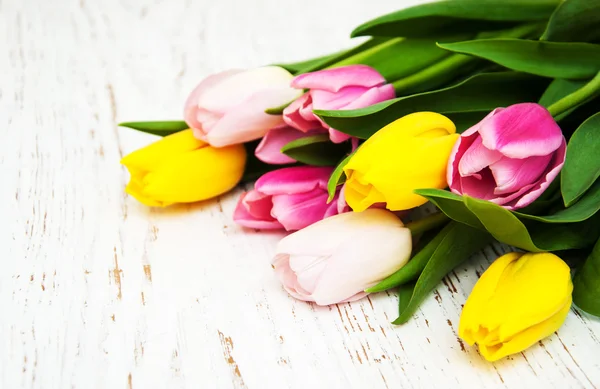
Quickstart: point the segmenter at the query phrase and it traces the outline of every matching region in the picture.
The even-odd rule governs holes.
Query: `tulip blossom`
[[[246,152],[243,145],[237,145],[221,148],[215,148],[194,137],[191,130],[186,130],[165,137],[160,140],[141,149],[133,152],[123,158],[121,162],[129,170],[131,177],[125,191],[147,206],[167,206],[174,203],[189,203],[208,199],[227,192],[239,182],[243,174],[246,160]]]
[[[194,90],[188,98],[185,105],[184,116],[187,123],[194,131],[195,136],[215,147],[219,147],[246,142],[260,138],[266,134],[268,130],[284,123],[281,115],[272,115],[264,113],[266,109],[280,106],[288,103],[299,96],[300,92],[290,87],[290,82],[293,76],[285,69],[275,66],[267,66],[249,70],[231,70],[212,75],[203,80]]]
[[[302,74],[294,78],[291,84],[294,88],[309,90],[296,100],[283,111],[285,122],[291,126],[303,131],[325,128],[329,130],[331,140],[335,143],[340,143],[351,137],[331,128],[312,112],[316,109],[323,110],[348,110],[366,107],[395,97],[394,87],[390,84],[386,84],[386,80],[374,69],[365,65],[351,65],[342,67]]]
[[[568,265],[555,255],[550,253],[521,253],[513,252],[498,258],[479,279],[466,302],[460,319],[459,336],[471,345],[478,343],[481,355],[489,361],[495,361],[508,355],[520,352],[553,333],[561,326],[570,310],[573,286]]]
[[[564,163],[566,154],[566,142],[561,130],[548,111],[537,103],[522,103],[503,108],[496,108],[480,122],[463,133],[454,147],[448,165],[447,178],[450,189],[455,193],[467,195],[492,202],[511,210],[519,209],[530,204],[542,194],[559,173]]]
[[[407,210],[423,204],[427,201],[424,197],[414,194],[414,189],[425,188],[436,188],[441,189],[446,187],[446,168],[451,150],[458,137],[454,124],[445,116],[430,112],[418,112],[403,117],[387,125],[362,144],[344,168],[347,179],[345,187],[346,200],[353,211],[362,211],[375,204],[382,203],[390,210],[395,211]]]
[[[234,213],[234,220],[239,224],[246,227],[261,229],[285,229],[289,231],[301,229],[320,220],[339,213],[346,212],[348,208],[339,189],[332,203],[327,204],[327,183],[334,168],[330,167],[298,166],[276,170],[267,173],[258,179],[255,184],[255,189],[242,195]]]
[[[364,290],[376,284],[405,265],[411,256],[412,244],[411,233],[393,213],[380,209],[371,209],[361,213],[344,213],[323,220],[283,238],[278,244],[273,262],[273,267],[285,290],[294,297],[301,300],[314,302],[319,305],[327,305],[357,300],[367,295]]]
[[[323,132],[326,130],[313,130],[306,132],[301,131],[289,126],[282,126],[269,130],[255,150],[255,154],[258,159],[269,164],[287,164],[296,162],[294,159],[282,153],[281,150],[286,144],[299,139],[315,135]]]

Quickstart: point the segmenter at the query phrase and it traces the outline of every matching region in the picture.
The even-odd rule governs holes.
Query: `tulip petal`
[[[263,112],[268,108],[280,105],[296,97],[289,90],[281,89],[272,89],[270,90],[264,90],[256,93],[246,100],[226,113],[203,139],[215,147],[223,147],[231,144],[242,143],[263,137],[269,129],[284,124],[283,118],[278,115],[270,115]]]
[[[127,155],[121,160],[121,164],[125,165],[126,167],[148,172],[159,168],[166,160],[184,153],[208,146],[206,143],[194,137],[192,130],[185,130],[167,136],[143,148],[137,150]]]
[[[458,166],[458,172],[463,177],[476,174],[491,164],[500,160],[504,156],[499,152],[494,150],[490,150],[483,146],[482,139],[478,136],[474,140],[470,147],[468,147],[460,159]]]
[[[570,310],[572,299],[569,295],[563,307],[557,312],[549,318],[524,330],[506,342],[491,346],[484,345],[479,344],[479,349],[482,356],[487,360],[491,362],[498,360],[509,355],[523,351],[536,343],[540,340],[549,336],[559,329],[564,322]]]
[[[566,153],[566,142],[563,137],[563,143],[554,155],[549,165],[550,167],[549,171],[542,176],[539,181],[532,186],[529,191],[514,202],[508,203],[504,205],[507,209],[513,210],[525,207],[537,199],[548,187],[559,174],[564,164]]]
[[[315,188],[314,190],[305,193],[278,195],[274,195],[272,199],[273,205],[271,212],[272,217],[278,220],[284,227],[287,231],[298,230],[323,219],[327,210],[328,206],[327,202],[328,194],[320,188]]]
[[[460,190],[459,193],[476,198],[486,200],[491,200],[497,198],[494,192],[496,185],[490,170],[488,169],[484,169],[477,175],[473,175],[460,178],[459,185]]]
[[[320,188],[326,190],[329,177],[333,171],[333,167],[298,166],[275,170],[267,173],[258,179],[255,184],[255,188],[261,192],[268,195],[289,194],[293,194],[307,192],[311,191],[316,188]]]
[[[265,195],[253,189],[252,191],[242,194],[235,209],[233,217],[235,222],[245,227],[261,229],[280,229],[284,226],[271,216],[272,200],[271,196]]]
[[[330,69],[322,70],[314,72],[302,74],[294,78],[291,84],[294,88],[301,89],[318,89],[327,90],[335,93],[344,87],[351,86],[373,87],[381,85],[387,81],[374,69],[365,65],[351,65]]]
[[[549,163],[553,157],[553,154],[545,156],[537,156],[519,160],[513,159],[506,157],[500,159],[492,163],[489,167],[494,177],[496,184],[495,194],[500,195],[517,191],[524,186],[529,185],[537,181],[547,168]]]
[[[523,103],[510,106],[499,112],[483,123],[478,130],[483,140],[483,145],[489,149],[498,151],[509,158],[521,159],[533,156],[540,156],[549,155],[560,147],[563,139],[562,131],[549,112],[539,104],[533,103]]]
[[[294,163],[295,160],[281,152],[281,149],[287,144],[295,140],[314,135],[320,132],[316,131],[313,131],[306,133],[289,126],[283,126],[269,130],[255,150],[255,154],[258,159],[269,164],[285,164]]]
[[[343,109],[351,103],[361,98],[361,96],[373,89],[363,87],[351,86],[343,88],[336,92],[332,92],[325,90],[314,89],[309,92],[311,96],[312,100],[313,109],[332,110],[339,110]]]
[[[478,318],[480,312],[485,311],[488,304],[494,294],[506,268],[509,264],[517,260],[523,256],[523,253],[516,252],[512,252],[504,255],[495,260],[483,274],[475,285],[466,302],[461,314],[459,328],[459,336],[466,341],[469,345],[473,345],[476,341],[473,334],[479,330],[480,325]]]
[[[395,98],[395,92],[394,88],[392,84],[386,84],[381,86],[372,88],[368,90],[353,101],[346,105],[343,109],[349,110],[367,107],[381,102]]]
[[[199,107],[198,104],[200,97],[220,82],[225,79],[239,73],[244,71],[240,69],[231,69],[207,77],[194,89],[185,102],[184,111],[184,119],[191,128],[202,129],[203,125],[197,118],[196,112]]]
[[[282,97],[280,100],[273,101],[264,109],[281,105],[290,101],[298,96],[299,92],[292,89],[289,84],[292,78],[291,74],[283,68],[275,66],[265,66],[234,73],[226,77],[222,77],[215,83],[206,89],[206,93],[201,93],[198,97],[197,106],[210,111],[224,114],[237,107],[250,99],[258,93],[265,91],[278,91]]]
[[[143,179],[143,194],[160,202],[164,206],[174,203],[181,203],[194,202],[209,199],[225,193],[237,185],[243,174],[246,158],[246,153],[243,145],[236,145],[223,148],[204,147],[199,149],[177,155],[163,161],[159,168],[145,175]]]
[[[304,294],[312,294],[321,277],[321,275],[326,267],[328,258],[327,256],[316,257],[312,256],[291,255],[290,258],[289,265],[291,269],[296,275],[296,281],[295,286],[300,288]]]
[[[309,93],[305,93],[284,109],[283,114],[283,118],[286,124],[299,130],[306,132],[310,130],[317,129],[322,126],[312,112],[312,107],[310,110],[310,115],[307,115],[307,107],[312,105],[312,101]],[[303,117],[307,116],[307,118]]]

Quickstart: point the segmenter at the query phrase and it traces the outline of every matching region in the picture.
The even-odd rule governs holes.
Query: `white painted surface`
[[[268,263],[280,234],[243,231],[230,220],[239,191],[207,203],[148,210],[123,193],[128,174],[118,163],[122,155],[150,142],[153,137],[114,126],[116,121],[170,118],[179,119],[186,94],[207,74],[230,67],[249,67],[267,63],[297,60],[349,46],[348,31],[362,21],[410,3],[396,0],[363,1],[197,0],[101,0],[0,0],[0,254],[0,388],[28,388],[455,388],[529,387],[588,388],[600,385],[600,321],[572,312],[559,332],[526,352],[494,364],[484,362],[475,349],[463,347],[456,334],[461,306],[480,273],[501,249],[489,249],[451,274],[408,324],[398,328],[388,323],[396,316],[396,297],[384,293],[356,303],[323,308],[290,299],[278,284]]]

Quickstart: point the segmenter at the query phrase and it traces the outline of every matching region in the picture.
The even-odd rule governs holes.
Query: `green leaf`
[[[414,254],[407,264],[394,273],[390,275],[376,285],[370,288],[365,290],[365,292],[372,293],[380,292],[390,289],[417,279],[436,250],[444,240],[449,233],[454,230],[456,223],[455,222],[451,222],[434,236],[430,241]]]
[[[600,9],[600,0],[566,0],[561,3],[551,16],[546,29],[541,39],[549,41],[576,42],[588,42],[600,40]]]
[[[570,138],[567,149],[568,150],[564,166],[561,175],[561,190],[565,205],[570,206],[590,188],[600,175],[600,111],[586,120],[575,132]]]
[[[166,136],[189,128],[189,125],[184,121],[147,121],[143,122],[127,122],[119,123],[118,126],[130,128],[143,132],[148,133],[155,135],[162,136]]]
[[[355,152],[353,152],[347,156],[338,164],[328,180],[327,188],[328,190],[328,196],[327,203],[331,202],[335,196],[337,188],[337,186],[342,184],[346,179],[346,177],[343,169],[347,163],[348,163]]]
[[[416,286],[416,282],[412,282],[410,283],[401,285],[398,289],[398,296],[399,312],[404,312],[408,308]],[[402,324],[400,323],[393,323],[396,324]]]
[[[490,235],[484,231],[470,227],[466,225],[454,222],[450,222],[442,231],[443,237],[429,258],[419,277],[407,302],[406,303],[409,288],[400,296],[399,309],[399,316],[392,324],[402,324],[407,322],[427,295],[435,288],[445,275],[461,263],[468,259],[471,255],[480,250],[492,241]]]
[[[299,162],[316,166],[332,166],[336,165],[348,150],[348,144],[335,144],[330,141],[328,134],[320,134],[295,140],[285,145],[281,150],[282,153],[294,159]]]
[[[584,222],[567,224],[547,224],[542,223],[532,224],[528,228],[514,214],[502,207],[487,201],[475,199],[467,196],[463,196],[463,201],[467,207],[481,222],[486,230],[496,239],[504,243],[532,252],[554,251],[587,247],[590,243],[590,237],[594,242],[600,232],[597,218],[591,218]]]
[[[442,113],[450,112],[454,113],[468,111],[490,111],[501,106],[506,106],[525,101],[537,101],[539,97],[544,91],[550,80],[521,73],[509,72],[478,74],[456,85],[442,89],[389,100],[365,108],[354,110],[315,110],[314,112],[333,128],[345,133],[365,139],[389,123],[410,113],[421,111],[432,111]]]
[[[574,285],[573,294],[573,302],[581,309],[590,314],[600,317],[600,240],[598,240],[589,256],[580,270],[576,274],[573,281]]]
[[[398,11],[376,18],[357,27],[352,33],[352,37],[369,35],[376,36],[409,37],[436,36],[444,36],[448,31],[459,32],[487,31],[501,29],[514,25],[519,22],[534,21],[544,21],[551,15],[559,2],[558,0],[454,0],[423,4]]]
[[[560,210],[550,215],[544,216],[537,216],[516,212],[512,212],[521,219],[527,219],[534,220],[546,223],[575,223],[589,219],[597,213],[600,209],[600,180],[598,180],[578,201],[566,208]]]
[[[450,218],[461,223],[468,225],[475,228],[485,229],[479,220],[473,213],[469,211],[463,201],[463,197],[448,191],[437,189],[418,189],[413,192],[426,198],[430,201],[445,214]]]
[[[553,251],[588,247],[600,234],[600,213],[596,213],[590,217],[582,217],[580,212],[563,213],[556,216],[545,216],[539,217],[512,212],[494,203],[465,196],[459,196],[446,191],[435,189],[421,189],[414,192],[425,197],[433,203],[451,219],[477,228],[486,230],[501,242],[532,252]],[[579,222],[578,218],[587,219]]]
[[[481,39],[476,40],[452,43],[441,43],[437,45],[452,52],[470,55],[488,60],[513,70],[524,72],[544,77],[585,79],[595,76],[600,70],[600,45],[585,43],[566,43],[513,39]]]

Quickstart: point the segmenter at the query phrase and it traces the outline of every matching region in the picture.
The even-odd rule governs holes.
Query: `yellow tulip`
[[[508,355],[520,352],[556,331],[565,320],[571,306],[573,285],[571,280],[569,266],[553,253],[521,253],[513,252],[498,258],[481,277],[475,286],[465,305],[460,319],[459,336],[471,345],[478,343],[481,355],[489,361],[495,361]]]
[[[426,199],[413,193],[414,189],[427,188],[443,188],[447,187],[446,168],[451,151],[458,137],[455,126],[447,117],[433,112],[418,112],[403,117],[382,128],[362,145],[344,168],[347,179],[345,189],[345,198],[350,207],[355,211],[362,211],[376,203],[386,203],[387,209],[395,211],[410,209],[426,203]]]
[[[246,159],[246,152],[244,146],[240,144],[219,148],[215,148],[193,136],[192,130],[186,130],[168,136],[124,157],[121,162],[129,170],[131,177],[125,191],[147,206],[166,206],[176,203],[184,203],[200,201],[215,197],[232,189],[239,181],[243,175]]]

